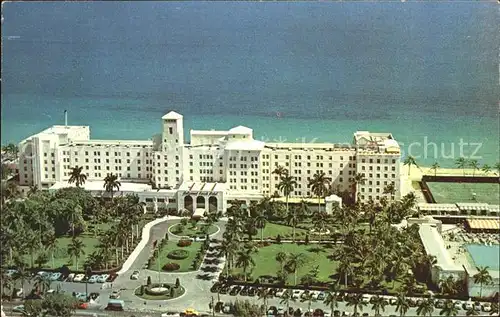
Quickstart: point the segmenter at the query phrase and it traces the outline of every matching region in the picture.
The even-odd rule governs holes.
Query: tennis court
[[[486,203],[496,205],[500,205],[500,200],[499,196],[500,190],[500,184],[488,183],[462,183],[440,182],[426,182],[433,196],[437,203],[462,203],[469,202]]]

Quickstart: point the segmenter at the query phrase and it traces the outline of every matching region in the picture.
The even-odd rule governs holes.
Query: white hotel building
[[[162,117],[162,135],[151,140],[138,141],[126,140],[90,140],[90,126],[54,126],[24,140],[19,144],[20,154],[19,166],[20,186],[25,189],[33,185],[43,189],[55,189],[71,186],[68,181],[72,167],[81,166],[88,179],[83,187],[97,194],[103,194],[103,178],[109,173],[117,174],[122,184],[119,194],[135,193],[153,210],[169,208],[181,211],[193,208],[199,211],[224,211],[227,207],[227,202],[236,199],[243,200],[247,203],[271,196],[276,192],[279,181],[279,177],[271,172],[278,166],[284,166],[296,180],[298,184],[291,197],[313,197],[307,182],[318,171],[323,171],[340,190],[348,189],[355,174],[364,174],[367,182],[357,186],[360,200],[366,201],[370,198],[376,201],[383,196],[383,188],[392,181],[396,187],[395,199],[400,199],[400,147],[390,133],[371,133],[363,131],[355,133],[352,144],[314,143],[270,143],[254,140],[252,129],[240,126],[224,131],[190,131],[190,143],[184,143],[183,116],[174,112],[170,112]]]

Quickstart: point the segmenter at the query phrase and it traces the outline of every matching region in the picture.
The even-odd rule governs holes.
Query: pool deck
[[[446,246],[450,246],[450,248],[446,250],[455,264],[464,267],[468,274],[472,276],[476,274],[477,270],[472,258],[463,245],[468,244],[464,242],[451,241],[447,240],[445,235],[442,236]],[[489,269],[489,273],[493,279],[498,279],[500,276],[500,270]],[[449,232],[450,228],[447,230],[443,228],[443,233]],[[462,229],[455,226],[457,228],[452,231],[457,231]]]

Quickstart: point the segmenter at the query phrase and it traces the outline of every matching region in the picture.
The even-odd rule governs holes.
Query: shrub
[[[176,263],[166,263],[162,268],[163,271],[175,271],[179,269],[180,267],[180,265]]]
[[[148,276],[147,279],[147,286],[150,286],[152,284],[151,277],[152,276]]]
[[[278,234],[276,238],[276,241],[278,244],[281,243],[281,235]]]
[[[176,249],[168,253],[167,257],[171,259],[181,260],[187,258],[189,255],[189,251],[180,249]]]
[[[172,288],[170,290],[170,297],[173,297],[171,298],[175,297],[175,290],[176,289]]]
[[[177,246],[182,247],[190,246],[192,243],[192,241],[190,240],[182,239],[184,240],[180,240],[177,244]]]
[[[180,286],[180,282],[179,278],[176,278],[175,287],[175,288],[179,288]]]
[[[304,244],[307,245],[309,244],[309,235],[306,235],[305,237]]]

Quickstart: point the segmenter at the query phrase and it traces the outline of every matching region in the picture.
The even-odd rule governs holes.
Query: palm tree
[[[473,172],[473,178],[475,175],[476,170],[477,170],[481,169],[480,168],[478,161],[474,159],[473,159],[469,161],[468,164],[469,167],[472,168]]]
[[[361,293],[359,293],[352,296],[351,296],[347,299],[347,303],[346,306],[348,307],[352,306],[354,310],[354,315],[357,315],[358,309],[361,311],[363,310],[363,307],[367,305],[362,299],[363,299],[363,294]]]
[[[327,177],[325,173],[321,171],[321,172],[317,171],[309,181],[308,186],[311,190],[318,198],[318,212],[320,212],[321,199],[323,196],[324,198],[327,193],[331,179]]]
[[[394,182],[392,182],[390,183],[384,187],[383,192],[383,194],[389,194],[390,196],[391,201],[394,197],[396,190]]]
[[[408,176],[410,176],[411,168],[411,166],[419,167],[418,166],[417,162],[416,164],[416,159],[412,156],[410,155],[406,157],[404,161],[404,166],[408,165]]]
[[[434,176],[438,175],[437,174],[437,169],[441,168],[440,167],[440,166],[438,162],[436,162],[432,164],[430,170],[433,170],[434,172]]]
[[[380,311],[381,309],[383,313],[385,310],[385,306],[388,304],[386,300],[378,295],[375,295],[371,300],[372,304],[372,310],[374,310],[375,314],[375,316],[382,316],[380,315]]]
[[[82,241],[76,238],[73,238],[71,242],[68,246],[67,252],[70,257],[75,259],[75,265],[77,271],[78,269],[78,261],[81,256],[85,254],[84,247],[84,245]]]
[[[488,164],[484,164],[481,170],[483,171],[486,176],[490,171],[491,173],[491,168]]]
[[[293,272],[294,274],[294,285],[297,285],[297,273],[298,269],[302,267],[307,261],[307,256],[303,253],[300,253],[296,254],[291,254],[288,256],[288,260],[285,266],[289,272]]]
[[[281,270],[283,270],[283,268],[287,259],[287,254],[283,252],[278,252],[275,257],[276,261],[280,263]]]
[[[273,173],[277,175],[281,178],[287,175],[288,175],[288,170],[282,166],[277,166],[275,170],[271,173]]]
[[[263,231],[266,225],[267,219],[263,213],[261,213],[254,219],[254,223],[255,227],[259,228],[261,232],[261,241],[263,241]]]
[[[41,293],[45,293],[46,291],[50,289],[51,282],[52,282],[50,278],[47,276],[43,276],[36,274],[33,278],[34,283],[34,287]]]
[[[494,165],[494,169],[496,170],[497,175],[499,175],[500,177],[500,162],[498,162]]]
[[[259,293],[259,299],[263,299],[264,311],[267,312],[267,301],[268,299],[271,295],[269,291],[269,289],[265,288],[266,289],[262,289]]]
[[[243,269],[245,283],[247,280],[247,269],[252,266],[255,266],[255,263],[253,259],[251,253],[254,251],[250,249],[246,250],[243,250],[238,252],[236,262],[236,266],[238,267],[242,267]]]
[[[108,174],[104,179],[104,183],[103,187],[105,188],[105,191],[111,194],[111,198],[113,198],[114,193],[114,189],[116,189],[116,191],[119,191],[121,184],[119,180],[118,182],[118,176],[112,173],[110,174]]]
[[[459,168],[463,169],[463,176],[465,176],[465,168],[467,167],[468,163],[466,158],[462,157],[459,158],[455,160],[455,165]]]
[[[291,290],[287,289],[283,294],[281,297],[280,304],[282,304],[286,305],[287,309],[287,312],[289,309],[291,300],[292,301],[294,301],[293,296],[292,298]]]
[[[314,294],[308,290],[306,290],[301,296],[301,302],[308,302],[308,311],[312,310],[311,309],[312,302],[316,300],[314,298],[313,296]]]
[[[319,243],[321,243],[322,239],[322,233],[325,232],[326,227],[327,223],[328,215],[324,212],[323,212],[315,214],[313,221],[314,227],[315,229],[318,233],[319,239]]]
[[[362,172],[361,174],[357,173],[358,174],[355,174],[352,181],[353,195],[354,200],[356,200],[357,196],[357,186],[360,185],[364,185],[366,181],[365,175]]]
[[[455,316],[458,314],[458,310],[455,306],[453,301],[449,299],[445,301],[444,306],[440,312],[439,314],[442,315],[447,316],[445,317]]]
[[[418,316],[431,316],[431,315],[434,310],[434,304],[432,299],[425,299],[427,300],[423,300],[422,302],[417,308],[416,312]]]
[[[292,177],[287,174],[286,175],[281,177],[281,181],[278,185],[278,190],[282,191],[286,198],[286,212],[288,213],[289,209],[288,208],[288,202],[290,194],[292,193],[297,185],[297,183],[294,177]]]
[[[292,226],[292,239],[294,243],[295,241],[295,236],[296,226],[300,223],[301,219],[300,215],[296,211],[297,207],[294,207],[292,211],[287,211],[287,214],[285,220],[288,225]]]
[[[474,283],[479,283],[480,285],[480,291],[479,298],[482,298],[482,291],[483,285],[489,285],[493,283],[492,277],[491,276],[488,271],[489,267],[490,266],[487,266],[483,267],[476,267],[477,272],[474,276],[473,274]]]
[[[399,312],[401,317],[405,316],[410,307],[410,306],[409,302],[405,295],[405,293],[399,293],[396,299],[396,312]]]
[[[334,309],[338,307],[338,291],[340,288],[338,283],[334,283],[330,288],[330,290],[327,295],[324,301],[324,304],[328,306],[331,310],[331,316],[334,316]]]
[[[55,268],[55,264],[54,253],[56,251],[57,247],[57,239],[55,235],[53,234],[51,234],[45,239],[44,244],[45,248],[50,252],[51,256],[52,269],[53,268]]]
[[[74,168],[73,166],[71,173],[70,172],[70,177],[68,181],[70,184],[74,182],[76,186],[76,187],[80,187],[80,185],[83,185],[86,181],[87,177],[83,172],[82,174],[83,168],[84,167],[75,166]]]

